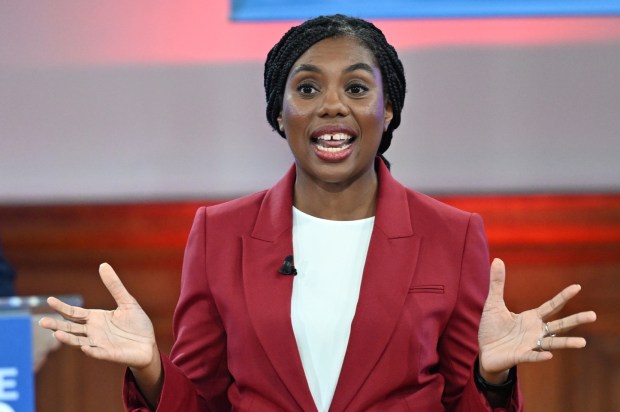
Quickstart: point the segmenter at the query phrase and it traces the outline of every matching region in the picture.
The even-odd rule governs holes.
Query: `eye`
[[[346,90],[349,93],[357,96],[362,95],[369,91],[369,88],[362,84],[356,83],[348,86]]]
[[[297,86],[297,90],[301,95],[308,96],[318,93],[318,90],[316,86],[310,83],[303,83]]]

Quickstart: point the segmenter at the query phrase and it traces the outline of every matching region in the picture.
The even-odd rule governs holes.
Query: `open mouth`
[[[326,152],[337,152],[348,149],[355,139],[355,137],[345,133],[336,133],[332,134],[323,134],[319,136],[311,138],[311,140],[318,150]]]

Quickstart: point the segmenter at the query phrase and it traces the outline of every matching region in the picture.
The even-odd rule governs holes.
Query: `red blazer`
[[[330,411],[480,411],[491,410],[472,379],[473,365],[478,353],[477,331],[489,281],[489,256],[482,220],[478,215],[463,212],[403,187],[391,175],[382,162],[377,162],[379,185],[375,222],[365,266],[360,293],[346,354]],[[317,411],[305,378],[290,319],[293,277],[279,274],[284,257],[292,254],[292,205],[295,170],[293,166],[285,177],[270,190],[198,211],[189,237],[184,260],[181,293],[174,317],[175,342],[169,358],[163,354],[164,383],[158,411],[265,411]],[[129,372],[124,387],[125,406],[132,411],[148,410]],[[521,410],[520,392],[515,389],[510,410]]]

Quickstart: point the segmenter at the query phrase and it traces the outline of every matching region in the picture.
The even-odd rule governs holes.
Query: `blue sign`
[[[516,17],[565,16],[608,16],[620,14],[620,0],[506,0],[383,0],[304,0],[232,0],[232,20],[244,21],[304,20],[321,15],[326,15],[339,13],[369,19],[444,18]]]
[[[32,351],[32,323],[30,314],[26,312],[6,312],[0,314],[0,412],[35,412],[34,397],[34,385]]]

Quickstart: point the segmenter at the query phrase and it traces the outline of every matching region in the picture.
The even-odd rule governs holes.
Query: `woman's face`
[[[286,84],[281,115],[278,120],[283,130],[296,161],[298,177],[306,177],[319,184],[350,184],[362,177],[372,176],[374,172],[373,166],[382,135],[392,117],[392,107],[384,98],[381,73],[372,53],[356,39],[350,36],[324,39],[310,47],[292,66]]]

